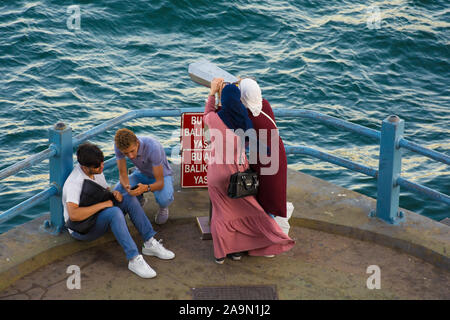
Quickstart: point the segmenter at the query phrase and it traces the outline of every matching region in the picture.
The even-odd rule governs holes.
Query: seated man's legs
[[[127,260],[130,260],[139,255],[137,247],[129,232],[122,210],[118,207],[110,207],[99,212],[95,226],[86,234],[80,234],[74,231],[71,235],[76,239],[84,241],[91,241],[100,237],[106,233],[110,227],[116,239],[125,251]]]
[[[136,197],[130,196],[126,191],[123,195],[123,199],[121,203],[119,203],[119,207],[125,212],[129,214],[131,220],[141,235],[144,241],[145,242],[152,238],[156,233],[153,228],[149,220],[139,202]]]
[[[162,259],[172,259],[176,256],[172,251],[165,249],[164,246],[153,237],[156,233],[153,228],[151,224],[139,202],[136,197],[126,194],[123,196],[123,200],[120,206],[124,211],[128,212],[131,219],[133,223],[140,233],[144,240],[143,248],[142,253],[146,255],[156,256]]]

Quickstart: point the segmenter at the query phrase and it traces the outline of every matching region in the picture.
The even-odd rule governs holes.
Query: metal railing
[[[399,197],[400,187],[422,194],[444,203],[450,206],[450,196],[419,184],[414,183],[401,177],[401,148],[407,149],[445,164],[450,165],[450,157],[445,154],[425,148],[403,138],[404,121],[395,116],[391,116],[383,120],[381,131],[375,130],[330,116],[309,110],[280,110],[274,109],[276,117],[285,117],[306,118],[327,124],[371,138],[380,143],[380,154],[378,170],[354,162],[334,155],[305,146],[286,146],[286,154],[299,154],[313,157],[372,177],[377,179],[377,204],[376,211],[370,214],[394,225],[405,218],[399,211]],[[0,180],[5,178],[45,160],[50,159],[50,186],[27,200],[0,214],[0,223],[19,215],[34,206],[50,199],[50,221],[46,221],[45,226],[53,233],[57,234],[64,229],[63,208],[61,199],[63,184],[73,168],[73,148],[87,140],[105,131],[128,121],[146,117],[175,117],[187,112],[203,112],[205,108],[188,108],[184,109],[171,109],[155,110],[147,109],[131,111],[95,127],[83,133],[73,137],[71,128],[59,123],[49,130],[49,148],[41,152],[0,171]],[[115,163],[114,157],[105,162],[105,169],[112,167]],[[165,153],[170,153],[168,148]]]

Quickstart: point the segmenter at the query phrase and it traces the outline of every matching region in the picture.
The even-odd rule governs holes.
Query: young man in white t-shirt
[[[124,216],[124,212],[128,213],[133,223],[141,235],[144,241],[142,253],[164,259],[174,259],[174,253],[166,249],[153,237],[156,233],[136,197],[131,196],[127,193],[122,195],[119,191],[113,191],[113,195],[120,205],[114,206],[111,200],[102,202],[86,207],[79,207],[79,201],[84,180],[89,179],[108,189],[103,173],[104,157],[102,151],[95,145],[87,142],[78,147],[77,154],[78,162],[64,184],[62,198],[64,209],[64,216],[66,223],[69,218],[73,221],[81,221],[86,219],[98,212],[96,223],[85,235],[69,229],[69,234],[77,240],[91,241],[100,237],[110,228],[125,252],[127,260],[129,261],[128,268],[143,278],[152,278],[156,276],[156,272],[145,262],[130,234]]]

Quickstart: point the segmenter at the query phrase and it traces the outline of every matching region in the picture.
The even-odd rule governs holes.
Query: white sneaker
[[[156,216],[155,217],[155,223],[159,225],[163,224],[167,222],[169,216],[169,212],[168,207],[164,208],[162,208],[160,207],[158,212]]]
[[[138,256],[130,260],[128,266],[129,270],[130,270],[135,273],[139,276],[143,278],[152,278],[156,276],[157,275],[155,271],[147,264],[142,255],[138,255]]]
[[[142,251],[143,254],[151,256],[155,256],[161,259],[168,260],[172,259],[176,256],[175,255],[172,251],[165,249],[162,244],[162,239],[158,241],[152,237],[152,238],[145,242]]]

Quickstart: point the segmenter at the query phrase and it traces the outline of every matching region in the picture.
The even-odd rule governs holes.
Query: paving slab
[[[166,261],[153,257],[144,256],[145,260],[156,270],[157,276],[152,279],[142,279],[127,269],[127,263],[123,251],[118,243],[114,241],[79,252],[58,260],[37,270],[17,281],[7,289],[0,293],[0,299],[58,300],[63,299],[151,299],[166,300],[193,299],[192,289],[221,286],[274,286],[280,300],[320,299],[450,299],[450,272],[420,259],[387,247],[342,236],[295,226],[291,228],[290,234],[296,241],[296,245],[289,251],[273,258],[244,256],[241,261],[233,261],[228,258],[222,266],[214,263],[212,240],[200,240],[200,232],[193,218],[175,221],[169,221],[166,225],[156,227],[158,232],[157,237],[162,238],[165,246],[177,253],[174,260]],[[80,266],[81,288],[69,290],[67,284],[70,274],[65,273],[70,265]],[[377,265],[380,269],[381,289],[368,289],[367,280],[371,275],[366,272],[369,265]],[[142,239],[138,236],[134,236],[136,243],[142,246]]]

